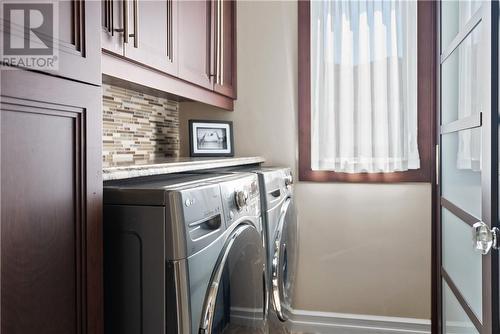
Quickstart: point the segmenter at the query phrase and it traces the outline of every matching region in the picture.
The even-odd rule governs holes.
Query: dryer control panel
[[[272,168],[263,168],[259,171],[259,175],[264,186],[261,190],[261,195],[264,207],[266,211],[271,210],[280,205],[284,199],[292,195],[293,195],[293,187],[294,179],[290,168],[279,168],[276,167]]]

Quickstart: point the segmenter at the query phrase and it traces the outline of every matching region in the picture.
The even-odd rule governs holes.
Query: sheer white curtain
[[[350,173],[403,171],[420,167],[417,139],[417,1],[387,1],[373,0],[333,1],[311,1],[311,166],[313,170],[327,170]]]

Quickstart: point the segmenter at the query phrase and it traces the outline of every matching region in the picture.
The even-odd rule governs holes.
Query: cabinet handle
[[[114,26],[114,0],[108,0],[109,4],[109,8],[110,24],[109,30],[112,36],[114,36],[114,31],[115,33]]]
[[[217,0],[217,31],[217,37],[216,58],[216,63],[217,61],[216,70],[216,79],[215,81],[217,85],[219,83],[220,75],[221,53],[220,55],[221,45],[221,15],[221,1]]]
[[[123,24],[124,28],[114,28],[114,1],[116,0],[109,0],[111,4],[111,18],[112,16],[111,25],[112,30],[111,34],[114,35],[114,32],[124,33],[125,31],[125,27],[127,23],[127,17],[125,11],[126,6],[124,0],[122,0],[123,13],[122,14]]]
[[[172,0],[167,0],[167,21],[168,19],[167,26],[167,56],[170,61],[174,60],[173,59],[172,48],[173,50],[172,42],[173,44],[173,5]]]
[[[112,32],[111,27],[111,20],[110,13],[111,9],[110,2],[112,0],[105,0],[104,3],[104,28],[105,28],[107,32],[111,33]]]
[[[216,14],[216,10],[214,6],[214,2],[208,0],[206,1],[207,7],[206,13],[207,21],[207,36],[206,34],[207,42],[207,46],[206,51],[208,60],[206,64],[206,72],[211,82],[213,77],[215,79],[216,55],[216,42],[216,29],[215,25],[216,19],[214,21],[214,17]]]
[[[114,28],[114,0],[105,0],[106,22],[106,30],[112,35],[110,36],[114,36],[115,29]]]
[[[134,38],[134,47],[137,48],[138,46],[138,34],[139,36],[138,29],[138,0],[133,0],[134,11],[133,18],[134,33],[129,35],[129,36]]]
[[[220,57],[219,78],[219,83],[222,87],[223,83],[224,65],[224,0],[220,0],[221,4],[221,11],[220,22],[221,20],[220,27],[220,34],[221,38],[220,49]]]
[[[105,0],[104,3],[104,8],[105,12],[104,17],[104,26],[109,32],[109,25],[110,27],[108,20],[109,22],[109,7],[108,0]]]
[[[129,16],[128,9],[128,0],[123,0],[123,6],[124,26],[123,30],[124,38],[124,43],[128,43],[129,41],[129,37],[128,20]]]

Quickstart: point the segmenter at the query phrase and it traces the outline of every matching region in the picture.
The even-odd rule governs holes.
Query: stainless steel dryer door
[[[240,333],[266,333],[266,314],[265,259],[265,253],[261,235],[253,225],[242,224],[235,228],[227,240],[223,250],[218,260],[209,285],[202,312],[199,334]]]
[[[273,306],[278,318],[282,321],[286,321],[287,317],[285,311],[291,309],[294,282],[298,249],[297,230],[297,219],[293,203],[293,198],[287,198],[281,208],[280,216],[277,229],[274,238],[271,261],[271,289]]]

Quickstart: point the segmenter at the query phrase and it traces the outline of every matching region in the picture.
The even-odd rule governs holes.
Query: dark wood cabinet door
[[[216,7],[215,16],[218,22],[217,26],[216,49],[216,73],[214,85],[214,90],[219,93],[232,98],[236,98],[236,1],[232,0],[215,0],[214,5]]]
[[[65,0],[63,1],[58,1],[59,7],[59,69],[55,74],[59,76],[97,85],[101,85],[101,63],[100,58],[101,54],[100,31],[99,19],[101,16],[101,7],[99,1],[89,0]]]
[[[29,46],[30,49],[21,48],[18,52],[10,50],[8,58],[18,59],[13,64],[17,66],[44,72],[54,75],[96,85],[101,85],[101,37],[99,21],[101,14],[101,6],[99,1],[89,0],[58,0],[43,4],[18,2],[8,6],[17,6],[16,10],[23,5],[24,16],[9,16],[16,21],[4,20],[0,26],[0,32],[7,32],[11,42],[5,43],[12,48],[14,39],[18,48],[20,43],[24,43],[24,47]],[[31,27],[31,20],[41,21],[40,30]],[[41,55],[34,49],[48,49],[49,54]],[[52,6],[49,8],[40,9],[36,6]]]
[[[179,77],[187,81],[212,90],[213,86],[211,63],[213,50],[212,46],[213,18],[211,1],[178,1],[178,11],[179,15],[178,19],[179,25],[178,37],[179,59]]]
[[[101,116],[101,88],[94,86],[23,70],[6,70],[0,67],[2,71],[1,84],[0,111],[1,175],[0,179],[1,201],[0,252],[1,296],[0,332],[11,334],[37,333],[42,334],[102,333],[102,225]]]
[[[101,0],[101,26],[102,30],[101,39],[101,43],[102,49],[108,52],[122,56],[124,55],[124,38],[123,34],[124,22],[124,10],[125,0]]]
[[[126,2],[129,6],[128,13],[129,39],[125,46],[125,57],[142,64],[175,76],[178,72],[177,55],[177,8],[179,1],[167,0],[131,0]]]

